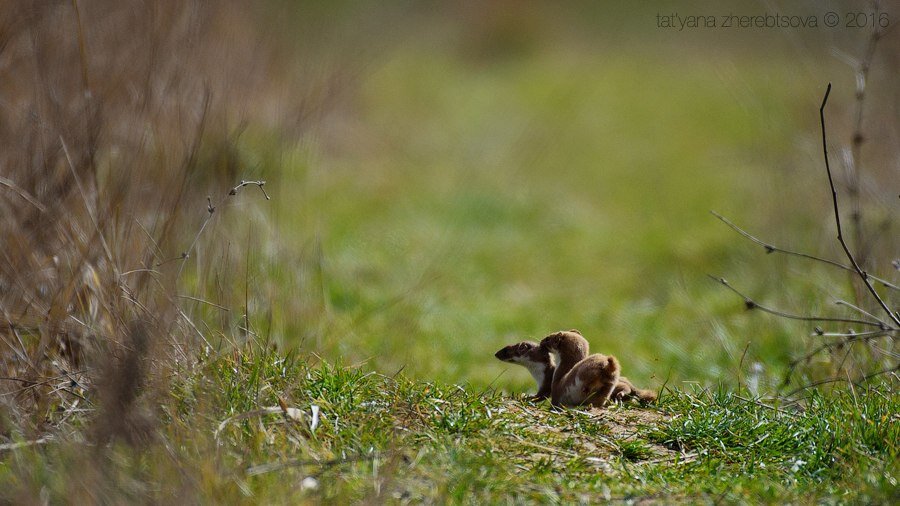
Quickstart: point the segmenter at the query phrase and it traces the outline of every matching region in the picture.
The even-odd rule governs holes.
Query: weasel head
[[[496,352],[495,357],[502,361],[521,365],[525,367],[537,382],[540,388],[547,374],[552,374],[555,364],[550,352],[542,347],[537,343],[529,341],[525,341],[507,346]]]
[[[539,344],[531,341],[524,341],[522,342],[506,346],[495,353],[495,357],[501,361],[520,364],[533,363],[545,364],[551,361],[549,352],[541,347]]]
[[[548,335],[541,342],[539,346],[554,355],[558,363],[563,359],[570,357],[577,361],[587,356],[589,347],[588,343],[578,330],[572,330],[568,331],[561,331]]]

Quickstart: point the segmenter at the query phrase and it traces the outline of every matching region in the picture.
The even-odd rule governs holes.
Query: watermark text
[[[830,11],[819,14],[788,14],[767,12],[756,15],[749,15],[729,13],[716,15],[708,14],[687,14],[675,11],[668,13],[656,13],[656,28],[680,31],[698,29],[756,29],[787,28],[800,29],[859,28],[884,29],[891,25],[891,21],[888,12],[849,12],[841,13]]]

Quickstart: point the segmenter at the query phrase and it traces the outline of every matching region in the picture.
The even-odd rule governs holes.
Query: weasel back
[[[557,405],[575,406],[586,404],[603,407],[609,399],[618,382],[621,367],[615,357],[599,354],[595,354],[587,357],[579,362],[559,381],[554,385],[552,402]]]

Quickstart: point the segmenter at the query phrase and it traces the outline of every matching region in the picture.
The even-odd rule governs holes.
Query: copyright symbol
[[[840,16],[836,13],[831,11],[825,13],[823,17],[823,21],[826,27],[835,27],[839,24],[840,20]]]

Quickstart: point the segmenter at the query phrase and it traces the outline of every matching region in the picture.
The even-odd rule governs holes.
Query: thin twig
[[[834,302],[837,305],[842,305],[853,309],[881,323],[886,327],[888,327],[887,323],[885,323],[882,319],[855,305],[846,301],[838,300]]]
[[[184,295],[177,295],[174,297],[179,298],[186,299],[202,303],[222,310],[230,312],[230,309],[224,306],[202,299],[195,297]]]
[[[36,440],[13,443],[0,444],[0,452],[5,451],[9,451],[31,446],[47,444],[55,439],[51,436],[45,436],[47,437],[40,438]]]
[[[900,371],[900,362],[891,367],[885,368],[879,371],[874,372],[867,375],[862,378],[854,383],[858,388],[863,383],[871,379],[881,375],[895,372]]]
[[[206,217],[188,249],[180,254],[180,256],[163,261],[157,264],[157,267],[174,260],[183,260],[188,259],[195,248],[198,241],[203,232],[213,217],[217,207],[221,205],[228,196],[234,196],[242,188],[249,185],[254,185],[258,186],[267,200],[271,200],[269,196],[264,189],[265,181],[246,181],[242,180],[239,184],[231,189],[226,196],[220,200],[217,205],[213,205],[210,196],[207,196],[207,213]],[[182,262],[176,277],[180,277],[181,272],[185,266]]]
[[[756,400],[745,398],[735,393],[735,397],[745,402],[754,404],[767,409],[775,411],[777,413],[783,414],[792,417],[797,417],[796,413],[786,410],[780,407],[774,406],[769,405]]]
[[[343,458],[320,461],[313,460],[293,459],[282,462],[267,463],[249,467],[245,471],[248,476],[253,476],[270,472],[282,470],[287,468],[296,467],[317,466],[315,467],[325,468],[343,464],[365,461],[376,458],[378,454],[374,453],[370,455],[360,455]]]
[[[271,200],[269,196],[263,187],[266,183],[266,181],[246,181],[242,180],[239,185],[235,186],[229,191],[229,195],[236,195],[237,191],[245,186],[252,185],[256,185],[260,189],[267,200]]]
[[[884,330],[888,330],[882,323],[865,320],[838,318],[831,317],[809,316],[796,315],[767,307],[760,304],[747,296],[730,285],[724,278],[707,275],[713,280],[721,284],[744,299],[744,302],[747,309],[758,309],[764,312],[785,318],[804,321],[831,322],[849,323],[872,326]]]
[[[871,379],[878,376],[894,372],[900,371],[900,363],[893,366],[871,373],[854,382],[844,377],[834,377],[816,381],[793,390],[785,395],[785,397],[790,397],[798,393],[808,389],[827,384],[841,382],[847,382],[859,386]]]
[[[789,365],[789,368],[781,384],[782,388],[786,387],[789,384],[794,372],[799,365],[806,362],[819,353],[823,351],[841,347],[859,341],[866,341],[890,335],[890,331],[884,330],[875,331],[855,334],[850,333],[846,334],[816,334],[824,336],[837,336],[845,338],[836,342],[826,343],[815,348],[802,356],[792,360]]]
[[[820,117],[822,136],[823,155],[827,174],[832,195],[833,206],[838,239],[847,257],[856,272],[863,281],[870,292],[897,327],[900,327],[900,318],[890,309],[877,292],[869,281],[869,277],[866,272],[861,269],[858,264],[843,238],[837,194],[834,184],[828,156],[824,111],[831,89],[831,83],[829,83],[826,90],[820,109]]]
[[[88,69],[86,49],[84,33],[80,12],[77,0],[72,0],[72,4],[75,15],[75,17],[77,28],[79,51],[82,79],[83,93],[86,98],[91,98],[91,90]]]
[[[817,332],[813,334],[814,336],[831,337],[848,337],[867,338],[871,338],[890,335],[893,332],[898,332],[895,330],[876,330],[874,331],[862,332],[858,333],[850,332],[843,333],[835,332]]]
[[[26,191],[14,184],[14,182],[6,178],[0,177],[0,185],[4,186],[10,189],[41,212],[46,214],[46,207],[42,204],[33,196]]]
[[[110,264],[115,265],[112,259],[113,257],[109,246],[99,226],[98,220],[91,205],[88,201],[86,192],[78,175],[71,157],[66,142],[61,134],[59,140],[70,171],[82,198],[83,204],[97,235],[100,239],[101,245],[106,256],[106,260],[110,262]]]
[[[220,422],[213,433],[213,437],[216,441],[220,434],[228,424],[239,421],[258,416],[276,414],[281,414],[290,417],[286,408],[279,406],[271,406],[249,411],[232,416]],[[294,419],[297,420],[303,415],[298,410],[292,414],[298,418]],[[289,408],[293,410],[297,408]]]
[[[210,197],[207,196],[208,205],[207,208],[207,215],[189,247],[186,251],[181,253],[180,259],[185,259],[189,258],[191,253],[194,249],[200,237],[207,226],[212,219],[215,213],[216,207],[212,205]],[[176,278],[180,278],[181,273],[186,263],[187,262],[182,262],[177,273]]]
[[[854,273],[856,272],[853,268],[844,264],[817,256],[785,249],[775,246],[756,237],[750,234],[726,218],[715,211],[710,210],[710,213],[725,224],[744,237],[753,242],[763,247],[767,253],[781,253],[786,255],[799,257],[823,263]],[[900,291],[900,286],[870,274],[869,277],[884,286],[891,289]]]
[[[0,394],[0,397],[12,395],[17,395],[21,393],[37,387],[47,385],[56,381],[67,379],[71,382],[76,380],[72,379],[72,375],[82,374],[92,369],[87,368],[79,371],[72,372],[68,372],[62,375],[45,379],[40,381],[25,380],[20,378],[10,377],[4,377],[0,379],[10,381],[16,381],[22,383],[30,383],[29,385],[18,390]]]
[[[850,161],[849,166],[850,170],[848,190],[852,198],[851,220],[854,226],[854,236],[861,262],[864,266],[867,262],[869,246],[866,244],[860,199],[861,187],[861,174],[860,167],[862,146],[866,138],[862,131],[868,75],[878,42],[882,34],[882,29],[875,23],[862,60],[858,63],[856,75],[856,121],[851,138]],[[873,4],[873,9],[876,13],[881,11],[880,1],[876,0]]]

